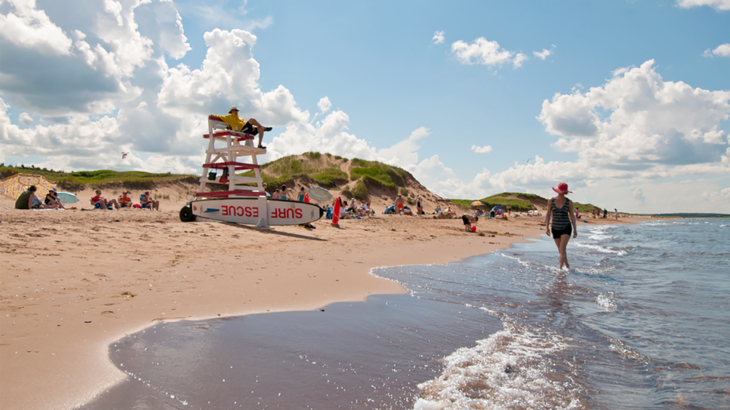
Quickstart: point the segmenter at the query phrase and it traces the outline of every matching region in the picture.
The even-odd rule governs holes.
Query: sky
[[[310,151],[385,162],[410,171],[426,188],[446,198],[477,199],[503,192],[525,192],[550,197],[559,182],[568,182],[574,201],[637,213],[698,212],[730,212],[730,0],[534,1],[387,1],[63,0],[0,0],[0,163],[72,171],[103,169],[202,174],[208,114],[224,115],[232,105],[239,108],[241,116],[274,128],[264,139],[268,154],[258,158],[263,162]]]

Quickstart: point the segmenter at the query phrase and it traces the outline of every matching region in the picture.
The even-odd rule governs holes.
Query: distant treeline
[[[708,213],[666,213],[664,214],[654,214],[655,217],[662,218],[662,217],[667,218],[730,218],[730,214]]]

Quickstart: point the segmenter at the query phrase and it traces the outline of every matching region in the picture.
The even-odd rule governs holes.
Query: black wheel
[[[181,222],[194,222],[196,219],[196,215],[193,214],[192,209],[188,206],[184,206],[181,210],[179,214]]]

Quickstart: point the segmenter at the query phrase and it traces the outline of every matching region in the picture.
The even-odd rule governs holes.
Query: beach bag
[[[326,218],[327,219],[332,219],[333,215],[333,208],[331,207],[327,207]]]

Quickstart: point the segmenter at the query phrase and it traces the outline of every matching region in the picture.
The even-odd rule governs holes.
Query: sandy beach
[[[203,220],[185,224],[178,219],[179,201],[163,202],[161,212],[136,210],[102,211],[71,210],[61,211],[21,211],[12,209],[13,202],[3,198],[0,202],[0,262],[3,266],[0,282],[0,395],[3,409],[69,409],[82,404],[126,377],[108,361],[108,346],[113,341],[163,320],[179,320],[242,315],[251,313],[315,309],[336,301],[363,301],[368,295],[405,293],[398,283],[369,275],[372,267],[417,264],[443,264],[492,251],[544,233],[543,218],[511,218],[507,220],[480,220],[477,233],[465,233],[460,219],[377,215],[363,220],[343,220],[338,229],[323,219],[313,224],[317,229],[309,230],[299,227],[281,227],[267,233],[243,226]],[[589,224],[617,222],[610,220],[589,220]],[[76,207],[91,208],[82,201]]]

